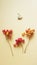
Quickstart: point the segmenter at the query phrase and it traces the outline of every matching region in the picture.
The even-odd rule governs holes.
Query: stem
[[[23,45],[21,43],[22,51],[23,53]]]
[[[6,39],[8,42],[11,52],[11,53],[13,57],[13,51],[10,43],[8,39]]]
[[[25,54],[30,41],[30,39],[29,39],[24,51]]]

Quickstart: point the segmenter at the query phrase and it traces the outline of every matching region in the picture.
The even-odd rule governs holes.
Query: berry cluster
[[[24,42],[25,44],[25,40],[21,38],[19,38],[15,40],[16,42],[14,45],[14,47],[18,47],[22,45]]]
[[[13,31],[11,30],[4,30],[2,31],[5,36],[7,39],[11,39],[12,37],[12,35]]]
[[[35,30],[33,29],[28,28],[24,33],[22,33],[23,38],[25,35],[30,39],[31,39],[34,34]]]

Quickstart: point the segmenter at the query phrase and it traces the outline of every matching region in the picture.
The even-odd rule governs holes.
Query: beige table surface
[[[37,65],[37,0],[0,0],[0,65]],[[22,49],[20,48],[21,49],[16,49],[13,47],[12,46],[14,55],[15,56],[12,56],[10,50],[9,45],[8,45],[6,40],[2,32],[3,29],[12,29],[14,32],[14,37],[12,41],[11,42],[10,41],[11,45],[13,44],[15,39],[19,37],[20,37],[21,33],[27,28],[29,27],[32,28],[36,29],[35,30],[35,35],[33,39],[31,40],[29,45],[27,49],[27,51],[24,55],[24,53],[22,53]],[[23,18],[21,21],[19,21],[17,20],[18,16],[18,13],[20,13]],[[28,43],[28,40],[27,41]]]

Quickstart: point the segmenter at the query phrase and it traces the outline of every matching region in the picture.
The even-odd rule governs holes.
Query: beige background
[[[0,65],[37,65],[37,0],[0,0]],[[27,28],[29,27],[31,28],[35,28],[35,34],[34,38],[30,41],[30,45],[28,46],[27,51],[24,55],[24,53],[22,53],[22,47],[20,50],[19,48],[17,49],[13,48],[14,56],[12,56],[10,50],[9,45],[8,45],[6,40],[2,32],[3,29],[12,29],[14,32],[13,40],[10,42],[12,46],[12,44],[13,44],[15,39],[19,37],[21,37],[21,33]],[[18,17],[17,13],[20,13],[23,18],[21,21],[18,21],[17,18]],[[26,44],[28,41],[27,39]]]

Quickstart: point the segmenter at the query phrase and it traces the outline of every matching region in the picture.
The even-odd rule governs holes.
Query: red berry
[[[16,44],[14,44],[14,47],[16,47]]]
[[[4,30],[1,31],[5,34],[6,34],[6,31]]]

